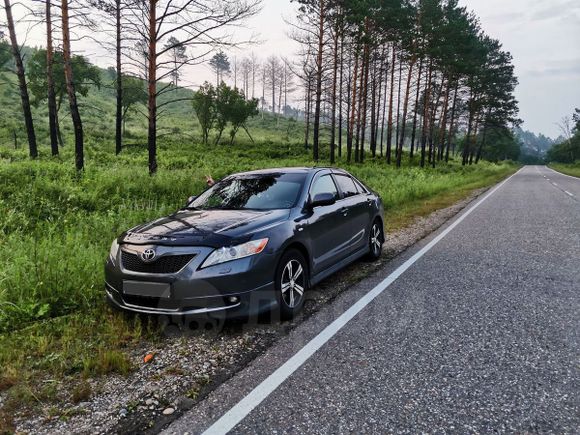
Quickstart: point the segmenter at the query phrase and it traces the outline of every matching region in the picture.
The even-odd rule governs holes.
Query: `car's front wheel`
[[[370,250],[369,255],[370,260],[375,260],[379,259],[382,253],[383,244],[385,239],[383,229],[381,222],[378,219],[374,221],[370,231],[369,238],[369,246]]]
[[[291,249],[284,254],[281,259],[277,268],[275,280],[278,303],[280,312],[280,316],[284,321],[292,318],[301,311],[304,303],[305,294],[308,284],[308,267],[305,259],[301,252],[297,250]]]

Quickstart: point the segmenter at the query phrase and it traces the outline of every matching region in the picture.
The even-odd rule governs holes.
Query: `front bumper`
[[[254,316],[270,310],[277,304],[273,280],[276,263],[275,255],[265,253],[202,269],[199,267],[212,250],[208,248],[164,248],[160,246],[154,247],[160,256],[189,253],[196,255],[187,265],[177,272],[164,274],[154,273],[141,273],[125,269],[121,259],[121,249],[134,253],[138,253],[152,246],[123,245],[114,261],[109,259],[105,266],[105,289],[108,300],[114,307],[137,313],[174,316],[201,315],[224,317]],[[124,285],[127,281],[144,283],[165,284],[169,291],[161,297],[142,296],[124,293]]]

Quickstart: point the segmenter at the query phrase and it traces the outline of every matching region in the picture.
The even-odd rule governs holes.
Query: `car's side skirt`
[[[327,269],[310,278],[310,284],[311,286],[315,285],[324,279],[333,274],[339,270],[347,266],[368,253],[370,248],[366,245],[365,246],[344,259],[335,264],[331,266]]]

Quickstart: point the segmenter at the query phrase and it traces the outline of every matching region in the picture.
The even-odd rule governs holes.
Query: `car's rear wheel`
[[[380,258],[382,254],[382,250],[384,241],[385,240],[383,227],[380,221],[378,219],[374,221],[370,231],[369,238],[369,250],[370,248],[369,257],[372,260],[376,260]]]
[[[282,257],[278,266],[275,279],[276,291],[280,313],[280,317],[284,320],[290,319],[300,312],[304,303],[305,294],[308,284],[308,267],[304,256],[297,250],[292,249],[285,253]]]

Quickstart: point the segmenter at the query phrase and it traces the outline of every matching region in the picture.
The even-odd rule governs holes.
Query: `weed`
[[[90,383],[83,379],[74,387],[71,393],[71,399],[73,403],[78,403],[86,401],[90,398],[92,393],[92,389]]]

